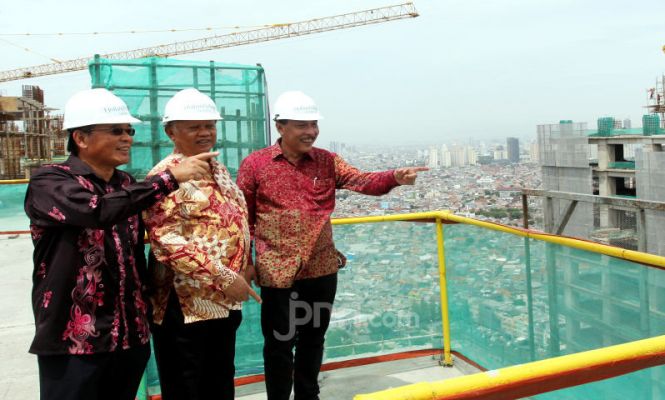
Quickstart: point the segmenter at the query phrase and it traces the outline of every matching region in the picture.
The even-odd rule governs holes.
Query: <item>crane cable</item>
[[[115,31],[103,31],[81,32],[57,32],[35,33],[26,32],[22,33],[0,33],[0,36],[10,36],[14,37],[19,36],[25,37],[64,36],[86,36],[105,35],[128,34],[161,33],[191,32],[194,31],[210,31],[228,29],[251,29],[264,28],[276,26],[281,26],[286,24],[267,24],[265,25],[241,26],[240,25],[215,27],[191,28],[176,28],[156,30],[137,30]]]
[[[31,49],[18,44],[12,42],[0,37],[0,41],[1,41],[12,46],[19,48],[27,52],[32,53],[41,57],[47,58],[53,62],[57,63],[61,63],[62,61],[46,55]]]
[[[163,33],[189,32],[198,31],[210,31],[226,29],[248,29],[261,28],[286,25],[284,24],[269,24],[267,25],[241,26],[240,25],[215,27],[193,28],[187,28],[177,29],[177,28],[158,30],[139,30],[117,31],[72,32],[29,33],[31,32],[19,33],[0,33],[0,41],[28,52],[50,60],[56,63],[61,63],[62,61],[21,45],[11,42],[3,37],[44,37],[53,36],[57,37],[70,36],[88,36],[105,35],[128,34]]]

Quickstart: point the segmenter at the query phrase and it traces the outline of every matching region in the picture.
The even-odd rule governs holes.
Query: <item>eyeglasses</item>
[[[114,136],[120,136],[126,133],[126,134],[130,136],[134,136],[136,132],[134,128],[122,128],[118,127],[108,128],[100,128],[96,127],[94,128],[89,130],[89,132],[96,131],[104,131],[109,133],[113,135]]]

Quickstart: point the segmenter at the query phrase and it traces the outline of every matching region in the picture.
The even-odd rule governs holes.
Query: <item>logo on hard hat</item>
[[[313,105],[306,105],[304,106],[298,106],[293,108],[294,111],[297,111],[307,113],[314,113],[318,112],[318,110],[317,106]]]
[[[208,112],[215,112],[217,111],[215,106],[214,105],[202,104],[189,104],[191,105],[186,105],[182,108],[187,111]]]
[[[123,115],[129,113],[127,107],[118,105],[119,106],[105,106],[103,109],[105,113],[110,114],[116,114]]]

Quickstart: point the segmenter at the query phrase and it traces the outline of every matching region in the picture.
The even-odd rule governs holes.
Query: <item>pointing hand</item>
[[[401,168],[394,170],[394,177],[398,184],[403,185],[413,185],[417,177],[417,173],[423,171],[427,171],[430,169],[426,167],[408,167],[406,168]]]
[[[191,180],[201,180],[210,170],[209,160],[219,155],[219,152],[207,152],[185,158],[179,165],[170,168],[171,173],[179,183],[185,182]]]

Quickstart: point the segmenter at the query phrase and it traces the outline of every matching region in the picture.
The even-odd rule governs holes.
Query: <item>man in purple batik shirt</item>
[[[94,89],[76,93],[65,106],[64,126],[69,132],[68,149],[71,155],[64,163],[43,166],[31,178],[25,200],[25,210],[30,219],[34,247],[34,264],[32,300],[36,330],[30,351],[38,356],[41,399],[114,399],[133,400],[150,353],[147,302],[143,294],[146,270],[143,244],[144,230],[140,212],[177,188],[179,184],[207,171],[207,160],[217,153],[206,153],[186,159],[179,165],[138,183],[131,175],[115,168],[129,161],[134,132],[129,123],[141,122],[132,117],[123,101],[105,89]]]

